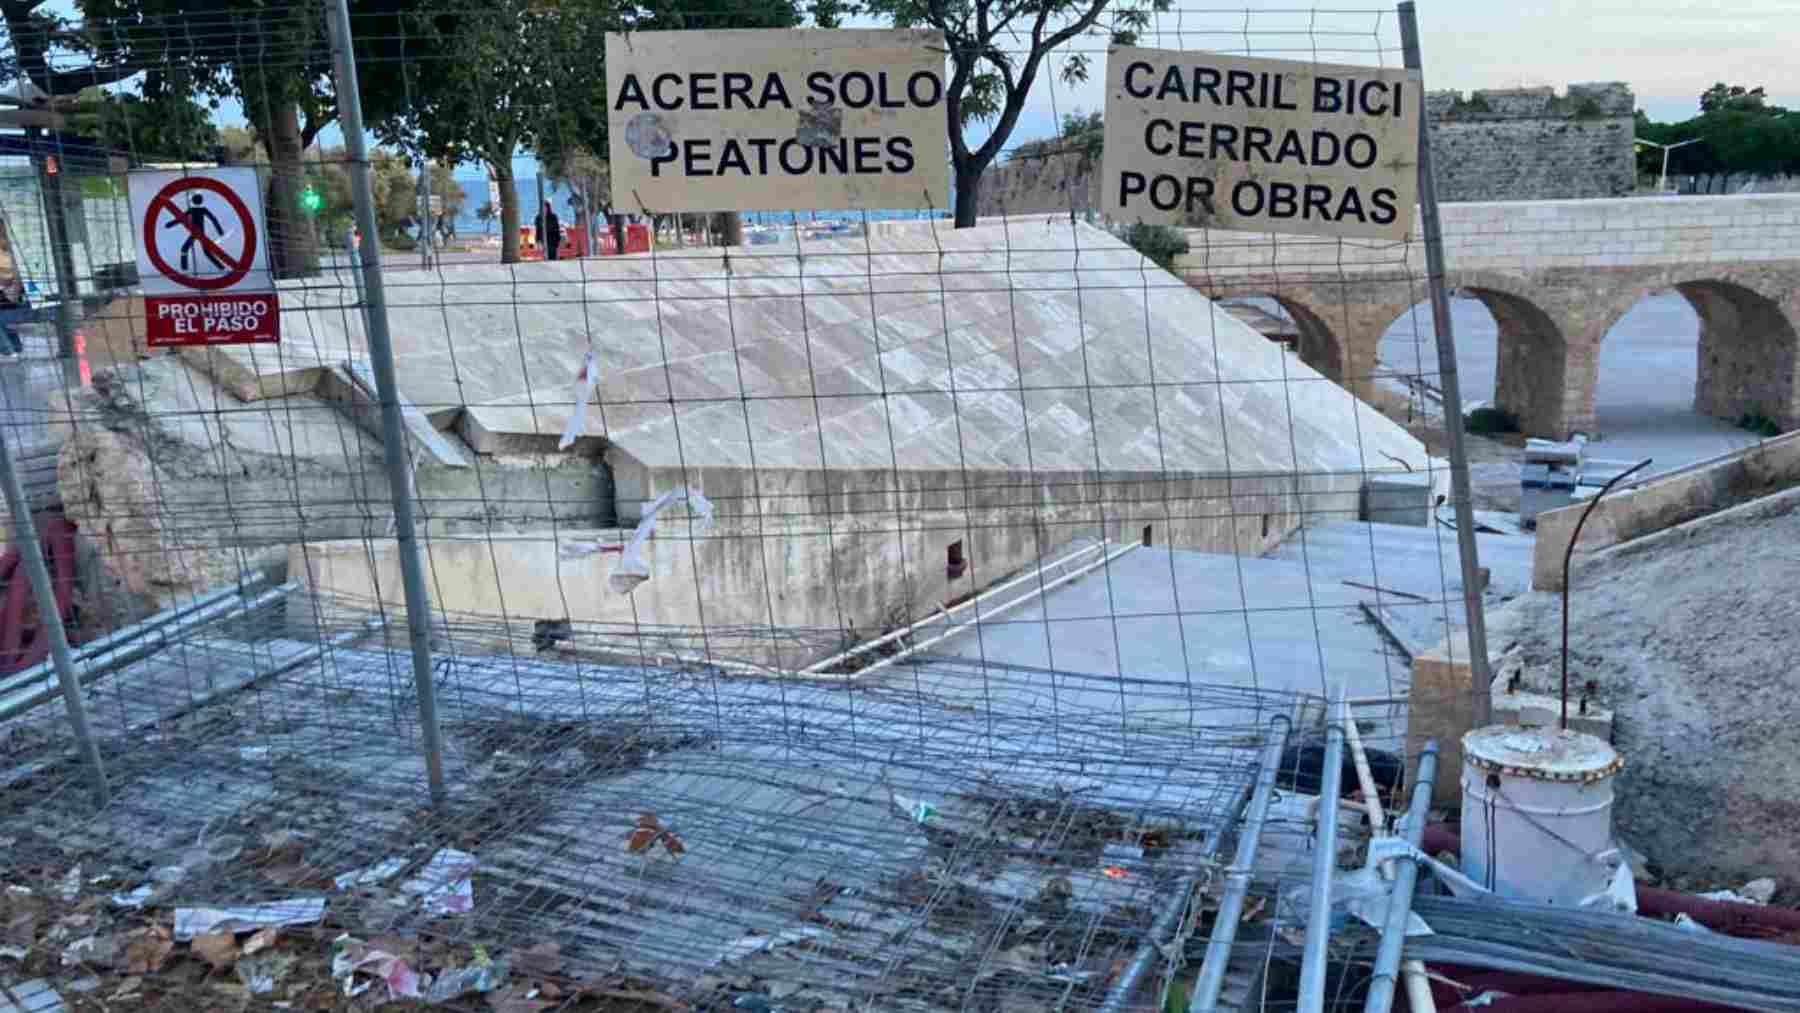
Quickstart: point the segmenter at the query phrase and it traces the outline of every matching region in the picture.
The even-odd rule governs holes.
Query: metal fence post
[[[1445,421],[1467,626],[1471,673],[1470,699],[1471,727],[1483,727],[1491,722],[1491,675],[1489,663],[1468,463],[1464,441],[1461,399],[1441,233],[1429,141],[1428,117],[1424,112],[1422,63],[1415,4],[1409,0],[1397,4],[1405,65],[1419,84],[1419,111],[1418,192]]]
[[[0,432],[0,480],[13,519],[14,535],[21,561],[30,581],[39,618],[41,634],[49,638],[50,653],[71,727],[84,760],[90,769],[97,806],[105,807],[111,798],[103,762],[87,721],[80,685],[46,564],[43,557],[29,503],[15,469],[10,440],[5,432]]]
[[[393,503],[397,547],[401,568],[422,737],[433,806],[442,805],[447,797],[430,652],[430,613],[414,520],[407,435],[402,423],[386,309],[379,242],[370,241],[361,252],[365,320],[371,366],[378,390],[385,460]],[[327,0],[326,8],[336,69],[339,111],[347,146],[356,219],[364,236],[373,239],[378,235],[347,0]]]

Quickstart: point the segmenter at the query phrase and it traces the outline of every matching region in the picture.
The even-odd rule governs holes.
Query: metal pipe
[[[244,576],[236,586],[208,593],[188,602],[166,609],[106,635],[73,648],[76,661],[86,662],[105,652],[134,641],[161,627],[226,598],[250,594],[265,587],[273,579],[262,573],[249,573]],[[0,680],[0,694],[53,675],[53,663],[46,660]]]
[[[1323,804],[1318,806],[1308,921],[1304,943],[1297,1009],[1302,1013],[1323,1013],[1325,997],[1331,915],[1331,883],[1335,869],[1339,805]],[[1325,727],[1326,738],[1319,799],[1336,801],[1341,795],[1344,730],[1337,720],[1328,718]],[[1344,691],[1341,686],[1332,691],[1332,701],[1328,714],[1344,714]]]
[[[1049,591],[1104,566],[1141,547],[1141,543],[1133,542],[1110,555],[1073,571],[996,607],[985,615],[978,613],[972,621],[954,626],[944,632],[906,648],[855,673],[858,678],[893,664],[981,623],[984,618],[993,618],[1043,595]]]
[[[106,771],[88,723],[79,682],[55,594],[37,535],[35,522],[13,465],[10,441],[4,432],[0,432],[0,480],[12,516],[21,564],[29,578],[38,614],[40,635],[48,637],[50,655],[56,671],[70,725],[84,760],[90,769],[97,806],[104,808],[110,800]]]
[[[1439,367],[1463,587],[1471,671],[1470,699],[1471,727],[1484,727],[1491,722],[1491,677],[1467,455],[1464,443],[1462,406],[1449,299],[1445,284],[1446,268],[1429,144],[1428,117],[1423,114],[1424,96],[1421,53],[1415,6],[1412,0],[1405,0],[1397,5],[1406,68],[1413,72],[1414,108],[1419,112],[1418,195]]]
[[[419,717],[432,804],[441,807],[447,797],[430,651],[430,613],[413,512],[409,455],[401,416],[386,306],[379,242],[367,242],[362,257],[369,358],[379,390],[384,456],[393,503],[395,535],[404,588]],[[328,18],[337,77],[336,91],[348,155],[356,219],[364,235],[373,239],[378,233],[347,0],[328,0]]]
[[[171,645],[175,639],[201,626],[235,617],[281,600],[295,585],[290,583],[265,592],[253,599],[216,602],[207,608],[190,612],[179,620],[154,629],[123,645],[91,657],[81,663],[80,679],[90,684],[96,677],[137,661]],[[11,689],[9,698],[0,699],[0,718],[9,718],[38,706],[48,699],[52,689],[46,685],[31,693],[30,683]]]
[[[1386,1013],[1392,1008],[1397,974],[1400,969],[1406,925],[1410,919],[1418,869],[1416,861],[1395,862],[1394,883],[1376,957],[1371,984],[1364,1007],[1365,1013]],[[1410,806],[1404,819],[1403,834],[1409,844],[1418,847],[1422,840],[1436,774],[1438,747],[1436,739],[1430,739],[1425,744],[1419,763]]]
[[[1615,476],[1601,487],[1580,515],[1565,548],[1563,563],[1563,583],[1561,609],[1561,681],[1560,698],[1561,702],[1559,728],[1566,731],[1568,727],[1568,660],[1570,573],[1573,553],[1583,526],[1602,498],[1621,480],[1651,464],[1653,459],[1646,458],[1629,469]]]
[[[1257,779],[1238,839],[1233,861],[1226,871],[1225,887],[1187,1013],[1212,1013],[1216,1010],[1254,868],[1257,850],[1292,722],[1288,716],[1278,714],[1270,719],[1268,735]]]
[[[1180,879],[1167,904],[1153,923],[1132,960],[1109,991],[1099,1013],[1121,1013],[1153,964],[1157,953],[1176,935],[1182,919],[1188,910],[1193,893],[1199,886],[1205,871],[1215,858],[1224,838],[1224,833],[1215,833],[1207,844],[1194,867]],[[1260,776],[1247,785],[1232,808],[1232,823],[1243,816],[1250,803],[1260,780]],[[1278,766],[1280,756],[1277,752],[1275,762]]]
[[[1103,540],[1085,546],[1049,563],[1041,563],[1034,571],[1020,575],[980,593],[972,599],[941,610],[933,615],[807,666],[800,671],[804,673],[818,672],[906,635],[920,627],[974,606],[983,601],[1022,582],[1041,576],[1046,568],[1056,567],[1097,550],[1103,550],[1109,541]]]

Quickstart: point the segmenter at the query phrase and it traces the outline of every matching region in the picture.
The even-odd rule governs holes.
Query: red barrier
[[[48,639],[43,635],[29,578],[23,570],[18,545],[10,544],[0,560],[0,674],[11,674],[43,661],[49,654]],[[75,525],[58,513],[46,512],[36,515],[34,521],[50,574],[57,607],[65,623],[71,621],[76,572]]]

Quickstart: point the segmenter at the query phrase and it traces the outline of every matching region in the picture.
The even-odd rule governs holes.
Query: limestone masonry
[[[1440,202],[1540,200],[1629,196],[1635,188],[1635,164],[1632,145],[1635,98],[1626,83],[1569,84],[1564,96],[1547,87],[1460,92],[1442,91],[1427,93],[1428,126]],[[1019,158],[992,168],[984,175],[979,203],[981,216],[1075,211],[1079,213],[1098,207],[1099,153],[1076,147],[1038,157]]]

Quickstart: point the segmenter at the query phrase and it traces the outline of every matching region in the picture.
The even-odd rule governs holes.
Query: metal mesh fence
[[[946,211],[665,215],[608,193],[589,95],[503,45],[473,66],[475,24],[547,62],[597,61],[606,20],[509,3],[376,14],[352,4],[349,30],[374,150],[366,204],[379,234],[352,237],[357,158],[345,148],[326,12],[300,5],[171,17],[107,7],[55,45],[12,43],[61,86],[142,87],[107,156],[130,168],[227,163],[256,169],[280,285],[280,344],[152,349],[129,266],[135,223],[119,223],[127,173],[84,181],[72,322],[24,321],[26,361],[6,372],[7,434],[19,462],[56,455],[33,500],[110,799],[100,808],[21,569],[8,572],[10,673],[0,677],[0,872],[8,884],[1,984],[49,983],[73,1009],[126,997],[156,1009],[327,1008],[411,996],[499,1009],[1172,1009],[1193,989],[1272,727],[1292,749],[1264,826],[1251,894],[1234,918],[1227,1000],[1245,1009],[1291,1005],[1302,933],[1328,691],[1348,692],[1392,810],[1402,806],[1410,659],[1437,646],[1466,659],[1466,603],[1525,591],[1531,543],[1484,531],[1485,588],[1464,591],[1442,427],[1461,407],[1427,403],[1441,378],[1424,322],[1381,336],[1428,297],[1422,245],[1184,230],[1167,250],[1096,212],[1085,182],[1041,183],[1061,155],[1020,135],[992,167],[980,224],[957,230]],[[1138,44],[1392,68],[1401,62],[1394,12],[1168,10],[1145,17]],[[1106,55],[1105,27],[1083,31],[1039,66],[1034,100],[1059,124],[1092,94],[1060,71]],[[1,197],[19,275],[57,280],[49,213]],[[1573,424],[1581,414],[1524,367],[1502,368],[1497,399],[1532,423]],[[1493,267],[1465,280],[1519,340],[1550,339]],[[497,179],[503,239],[469,241],[467,170]],[[787,23],[703,6],[642,19],[697,30]],[[571,218],[561,256],[547,257],[533,212],[537,185]],[[1331,988],[1346,1003],[1367,989],[1366,955],[1335,965]],[[168,96],[218,95],[190,137]],[[416,547],[428,608],[408,608],[404,556]],[[1346,868],[1369,831],[1344,810]],[[55,131],[33,137],[40,163],[70,141]],[[1552,233],[1522,217],[1509,242]]]

